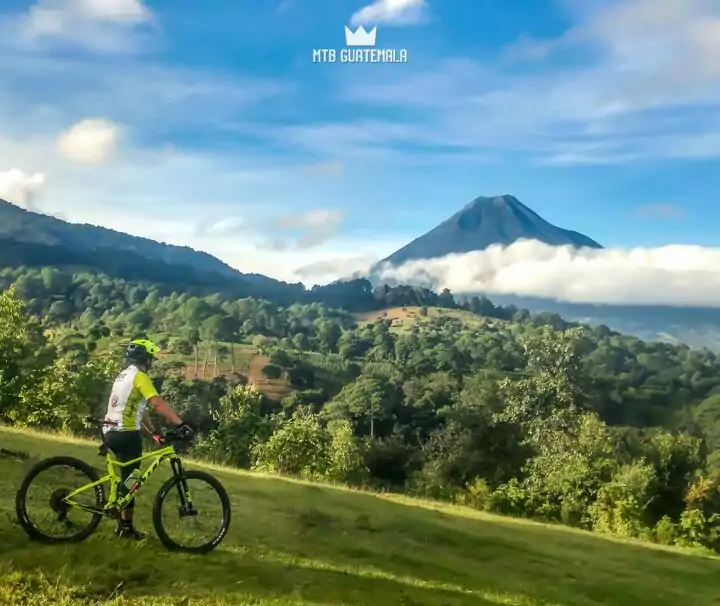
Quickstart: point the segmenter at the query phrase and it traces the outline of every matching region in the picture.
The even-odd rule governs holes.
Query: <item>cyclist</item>
[[[123,462],[138,458],[142,455],[141,425],[143,424],[157,442],[159,437],[146,409],[148,404],[158,413],[178,428],[181,435],[189,439],[194,435],[194,431],[182,420],[160,395],[148,376],[147,372],[160,349],[157,345],[146,339],[137,339],[130,342],[125,352],[125,368],[115,379],[109,399],[105,420],[111,423],[103,427],[105,443],[119,461]],[[146,535],[136,530],[133,525],[134,499],[121,511],[116,531],[118,537],[142,540]],[[133,471],[141,467],[139,463],[120,468],[123,484]]]

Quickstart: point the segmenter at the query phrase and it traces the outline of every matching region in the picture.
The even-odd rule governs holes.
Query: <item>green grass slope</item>
[[[617,605],[720,605],[720,559],[673,550],[605,539],[591,534],[479,514],[470,510],[218,469],[212,470],[228,488],[232,498],[234,522],[219,550],[202,557],[166,552],[152,533],[144,544],[127,544],[112,537],[112,523],[103,521],[97,534],[80,545],[47,546],[31,543],[14,521],[14,491],[32,461],[21,461],[3,457],[0,466],[0,604],[235,604],[466,605],[564,606]],[[98,466],[97,445],[0,429],[0,448],[29,453],[34,459],[63,453],[78,456]],[[138,498],[138,527],[151,531],[149,510],[155,486],[170,472],[160,470]]]

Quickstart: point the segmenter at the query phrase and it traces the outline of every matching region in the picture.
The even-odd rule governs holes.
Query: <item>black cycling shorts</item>
[[[105,443],[111,452],[118,461],[123,462],[129,461],[142,456],[143,447],[141,433],[138,429],[137,431],[109,431],[105,436]],[[133,470],[137,469],[141,466],[141,462],[139,461],[130,465],[119,468],[123,483]],[[134,498],[127,507],[129,508],[134,506]]]

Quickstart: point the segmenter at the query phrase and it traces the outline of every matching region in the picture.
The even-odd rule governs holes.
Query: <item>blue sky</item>
[[[716,247],[720,207],[720,5],[714,0],[358,0],[84,0],[4,0],[0,14],[0,192],[16,203],[76,221],[86,221],[209,251],[245,271],[258,271],[286,279],[324,281],[390,252],[434,226],[478,195],[512,193],[552,223],[585,233],[609,247],[624,249],[682,244]],[[344,26],[377,26],[377,47],[408,50],[405,64],[313,64],[313,48],[345,48]]]

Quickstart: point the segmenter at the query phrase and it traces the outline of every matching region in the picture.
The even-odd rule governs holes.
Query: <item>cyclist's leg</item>
[[[123,462],[135,459],[142,455],[142,440],[140,431],[110,431],[106,437],[106,443],[119,462]],[[126,529],[133,529],[134,501],[134,497],[130,502],[120,513],[122,524]],[[140,461],[134,464],[120,468],[122,481],[124,482],[134,470],[140,468]]]

